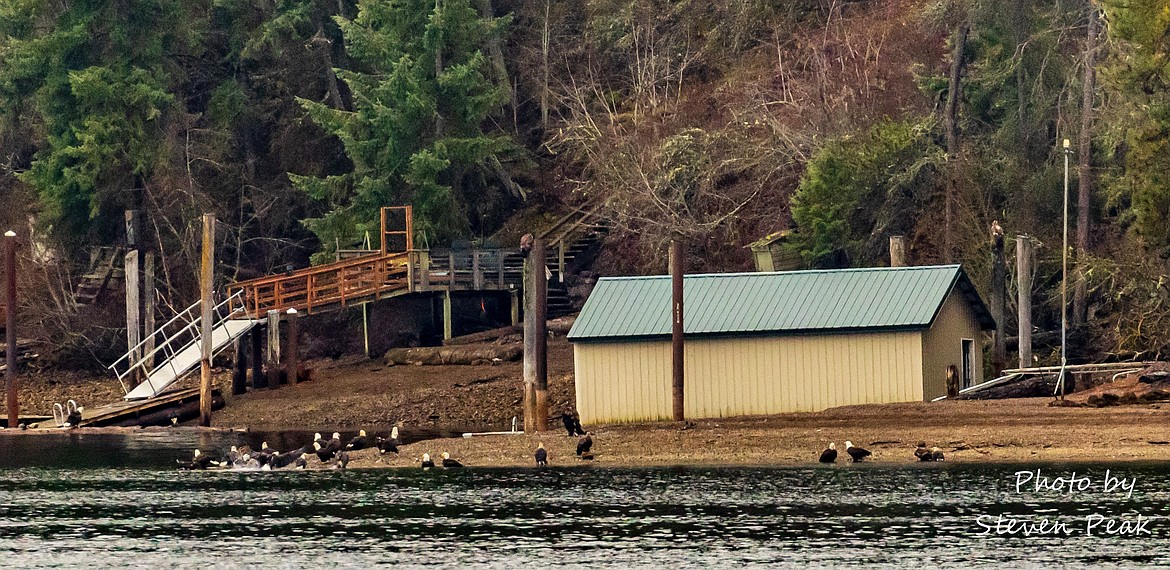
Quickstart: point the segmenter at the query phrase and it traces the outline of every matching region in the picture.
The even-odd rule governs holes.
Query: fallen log
[[[512,326],[507,326],[452,338],[443,342],[444,346],[461,345],[478,343],[492,341],[508,335],[522,332],[523,328],[521,324]]]
[[[387,365],[407,364],[430,365],[467,365],[519,360],[522,355],[522,347],[517,345],[509,345],[499,346],[492,345],[475,347],[459,346],[397,348],[388,350],[385,355],[385,361]]]
[[[960,395],[953,399],[966,400],[982,400],[1039,397],[1053,397],[1059,374],[1044,374],[1046,375],[1028,377],[1009,383],[991,387],[980,391]],[[1065,381],[1066,394],[1075,391],[1075,375],[1068,374]]]

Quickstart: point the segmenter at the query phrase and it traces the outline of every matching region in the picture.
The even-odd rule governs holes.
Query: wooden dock
[[[144,400],[124,401],[85,409],[82,414],[81,427],[131,426],[170,425],[170,418],[177,418],[182,421],[198,415],[199,388],[189,388],[162,393],[156,397]],[[221,395],[217,389],[213,394],[213,407],[222,407],[224,402]],[[41,427],[55,427],[42,423]]]

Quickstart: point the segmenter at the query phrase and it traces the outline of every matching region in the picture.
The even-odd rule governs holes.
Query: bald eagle
[[[991,244],[994,248],[999,249],[1003,247],[1004,243],[1004,231],[998,222],[998,220],[993,220],[990,229]]]

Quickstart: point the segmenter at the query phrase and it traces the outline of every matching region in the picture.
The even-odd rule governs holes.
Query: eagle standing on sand
[[[914,452],[915,457],[921,462],[927,462],[934,461],[933,454],[926,446],[926,442],[919,442]]]
[[[579,458],[583,460],[593,460],[593,455],[591,450],[593,443],[591,432],[587,432],[583,437],[579,439],[576,449],[576,453]]]
[[[825,450],[824,449],[819,458],[819,462],[827,464],[835,463],[838,455],[835,445],[836,444],[831,442]]]
[[[846,441],[846,452],[851,458],[853,462],[859,462],[873,454],[869,451],[852,445],[851,441]]]
[[[538,467],[542,467],[547,466],[547,450],[544,448],[543,443],[538,443],[538,447],[536,450],[534,455],[536,463]]]

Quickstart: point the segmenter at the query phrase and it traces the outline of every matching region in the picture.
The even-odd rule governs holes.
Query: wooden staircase
[[[110,287],[111,283],[123,279],[123,268],[120,262],[125,251],[120,247],[101,247],[91,250],[88,272],[80,278],[74,296],[75,302],[79,305],[91,305],[97,303],[103,293]]]

